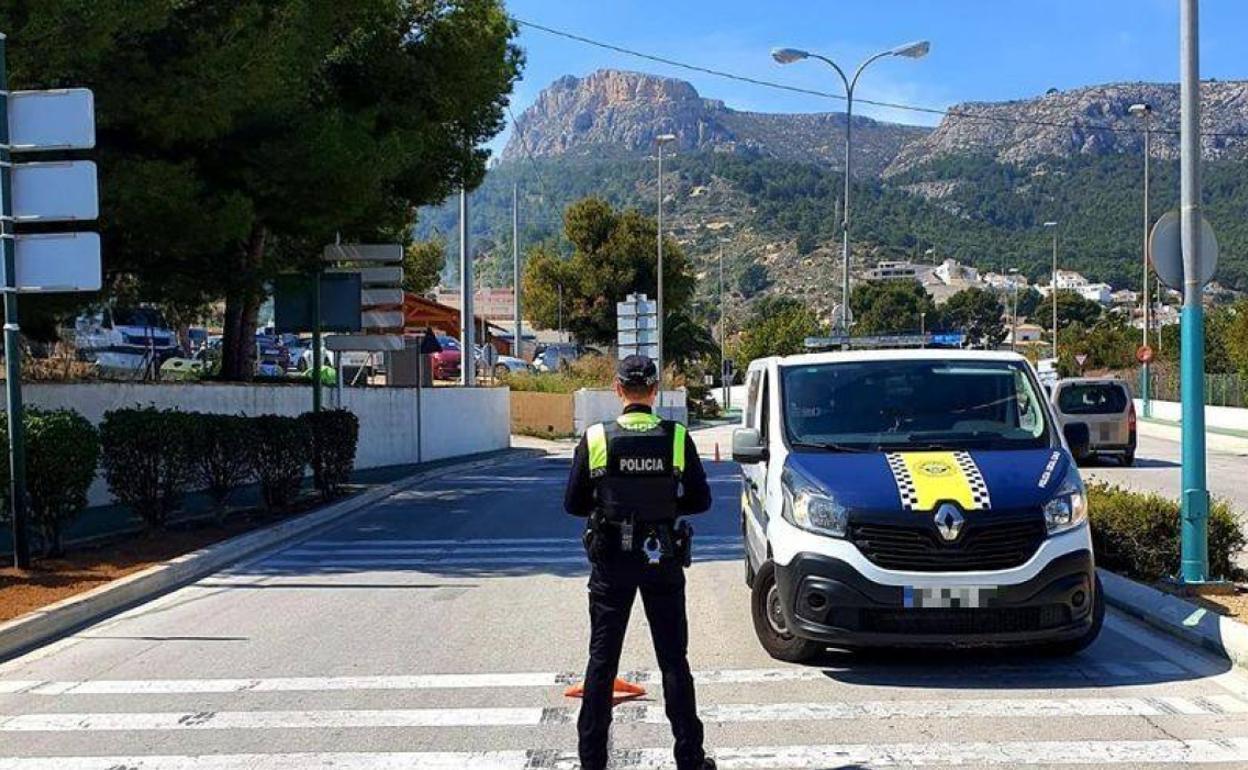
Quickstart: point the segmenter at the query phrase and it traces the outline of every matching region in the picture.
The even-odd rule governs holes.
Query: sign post
[[[4,308],[4,344],[10,471],[10,500],[13,535],[14,564],[19,570],[30,567],[30,548],[28,536],[24,422],[21,383],[21,348],[18,303],[19,293],[99,290],[102,284],[99,238],[95,233],[49,233],[38,235],[19,235],[14,231],[17,222],[54,222],[92,220],[98,217],[98,199],[95,163],[76,161],[12,165],[13,152],[91,149],[95,139],[93,97],[89,89],[9,92],[7,68],[7,36],[0,32],[0,246],[2,253]]]

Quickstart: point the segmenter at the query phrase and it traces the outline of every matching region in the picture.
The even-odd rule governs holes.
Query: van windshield
[[[1051,445],[1051,437],[1041,398],[1023,364],[1007,361],[886,360],[793,366],[782,368],[782,394],[786,435],[793,448],[849,451],[1043,448]]]

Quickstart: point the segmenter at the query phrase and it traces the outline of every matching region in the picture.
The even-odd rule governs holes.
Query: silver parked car
[[[1086,459],[1107,455],[1116,456],[1126,467],[1134,464],[1137,442],[1136,414],[1130,390],[1122,380],[1108,378],[1075,378],[1058,381],[1052,390],[1051,399],[1062,425],[1073,422],[1087,423],[1090,437],[1089,450]]]

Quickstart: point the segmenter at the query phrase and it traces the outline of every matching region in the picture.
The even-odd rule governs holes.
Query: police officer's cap
[[[617,367],[616,379],[622,386],[643,387],[653,387],[658,381],[658,372],[655,363],[647,356],[634,354],[626,357],[620,361]]]

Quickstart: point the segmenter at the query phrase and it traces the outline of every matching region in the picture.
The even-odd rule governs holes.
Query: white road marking
[[[1248,737],[1215,740],[1056,741],[895,743],[749,747],[719,749],[712,752],[722,770],[813,770],[856,765],[875,767],[975,765],[980,766],[1105,765],[1242,763],[1248,761]],[[0,758],[0,770],[179,770],[192,766],[200,770],[466,770],[575,770],[580,764],[571,751],[519,751],[409,753],[391,752],[345,753],[235,754],[82,757]],[[671,766],[670,749],[653,748],[616,752],[611,765],[615,770],[662,770]]]
[[[9,681],[0,680],[0,694],[10,694],[20,692],[40,684],[38,681],[9,680]]]
[[[554,688],[580,680],[578,672],[514,672],[504,673],[334,676],[319,677],[53,681],[13,683],[13,690],[48,696],[71,695],[123,695],[338,691],[509,688]],[[1116,674],[1111,674],[1097,663],[1039,662],[1028,664],[986,664],[973,669],[899,669],[887,666],[885,670],[915,682],[979,679],[997,680],[1021,677],[1040,683],[1048,679],[1108,680],[1117,679],[1150,679],[1159,673],[1182,674],[1183,669],[1163,661],[1143,661],[1115,665]],[[693,672],[695,681],[703,685],[806,681],[821,682],[838,673],[868,674],[877,668],[858,666],[826,668],[795,668],[706,670]],[[643,684],[660,684],[661,676],[657,670],[626,672],[627,679]]]
[[[582,541],[576,537],[564,537],[562,538],[523,538],[415,540],[406,539],[402,540],[371,539],[367,540],[315,540],[298,543],[295,547],[302,549],[316,549],[367,548],[449,547],[528,546],[573,545],[579,547]],[[700,535],[695,533],[695,543],[742,542],[741,534],[721,535]]]
[[[45,713],[0,717],[0,732],[14,732],[318,729],[522,726],[571,723],[575,716],[575,708],[463,708],[376,710],[225,711],[122,713]],[[1021,698],[752,704],[721,704],[702,707],[699,714],[706,723],[789,722],[865,719],[1055,718],[1158,716],[1211,716],[1248,713],[1248,702],[1229,696],[1196,698],[1160,697],[1025,699]],[[616,719],[622,722],[668,723],[662,706],[617,706]]]
[[[307,549],[297,548],[281,552],[276,557],[285,560],[299,558],[317,560],[346,557],[375,557],[440,556],[448,559],[465,557],[476,558],[491,554],[512,554],[521,553],[537,555],[546,554],[565,554],[579,551],[581,560],[585,559],[583,548],[578,543],[575,550],[569,546],[556,547],[548,546],[521,546],[509,547],[493,550],[449,548],[428,549],[424,548],[404,548],[400,549],[374,548]],[[741,550],[743,545],[726,543],[720,544],[711,543],[695,547],[697,552],[719,552],[727,550]]]

